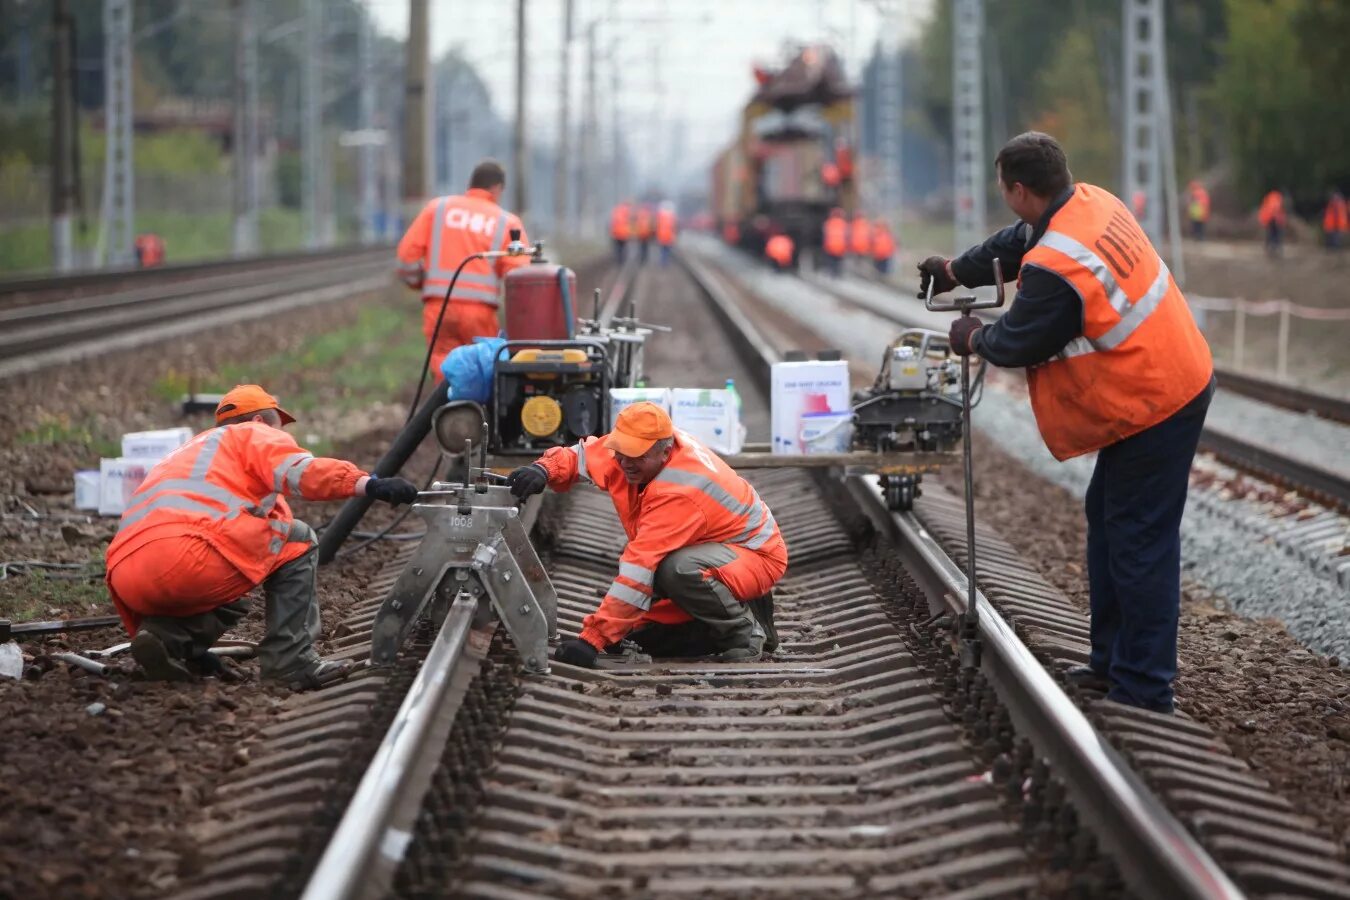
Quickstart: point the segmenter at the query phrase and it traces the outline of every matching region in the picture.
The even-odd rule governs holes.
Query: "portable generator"
[[[551,447],[570,445],[586,437],[605,433],[609,427],[608,417],[611,370],[605,345],[597,341],[585,340],[509,341],[499,350],[494,369],[489,438],[494,453],[536,455]]]

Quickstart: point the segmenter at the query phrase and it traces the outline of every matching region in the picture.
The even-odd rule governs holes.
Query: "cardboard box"
[[[193,437],[193,430],[184,426],[161,430],[127,433],[122,436],[121,451],[121,458],[140,458],[158,461]]]
[[[741,425],[737,403],[731,392],[724,389],[696,389],[678,388],[671,391],[672,410],[671,414],[674,427],[686,432],[715,452],[722,454],[739,453],[743,444],[744,430]]]
[[[103,458],[100,463],[98,514],[105,516],[121,515],[128,506],[131,496],[140,485],[156,461],[144,458]]]
[[[646,388],[611,388],[610,393],[611,404],[609,421],[612,427],[618,415],[622,409],[634,403],[645,401],[653,402],[664,409],[669,415],[672,411],[671,402],[671,390],[667,388],[644,387]]]
[[[74,504],[76,509],[96,511],[100,504],[100,492],[101,474],[99,470],[81,470],[74,473]]]
[[[851,411],[851,393],[847,361],[800,361],[775,363],[771,368],[771,451],[776,454],[801,455],[807,451],[802,437],[804,418],[813,415],[838,414]]]

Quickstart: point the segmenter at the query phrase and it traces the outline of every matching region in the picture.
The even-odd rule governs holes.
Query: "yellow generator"
[[[605,434],[609,429],[609,397],[611,369],[605,344],[601,341],[580,339],[543,341],[509,341],[500,349],[495,365],[489,441],[494,453],[535,455],[551,447],[570,445],[587,436]]]

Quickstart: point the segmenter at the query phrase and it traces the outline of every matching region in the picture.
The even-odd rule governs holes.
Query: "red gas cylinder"
[[[566,267],[545,263],[533,263],[512,270],[505,277],[504,293],[506,310],[506,333],[509,340],[566,340],[576,336],[576,274]]]

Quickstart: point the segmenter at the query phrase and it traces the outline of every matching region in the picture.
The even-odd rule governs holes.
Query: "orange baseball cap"
[[[673,437],[673,423],[663,408],[651,402],[643,401],[626,406],[619,414],[613,429],[603,442],[605,447],[625,456],[632,457],[643,456],[658,440]]]
[[[215,416],[218,424],[225,419],[270,409],[276,409],[283,425],[296,421],[292,415],[280,407],[277,400],[260,386],[255,384],[238,385],[225,394],[216,408]]]

